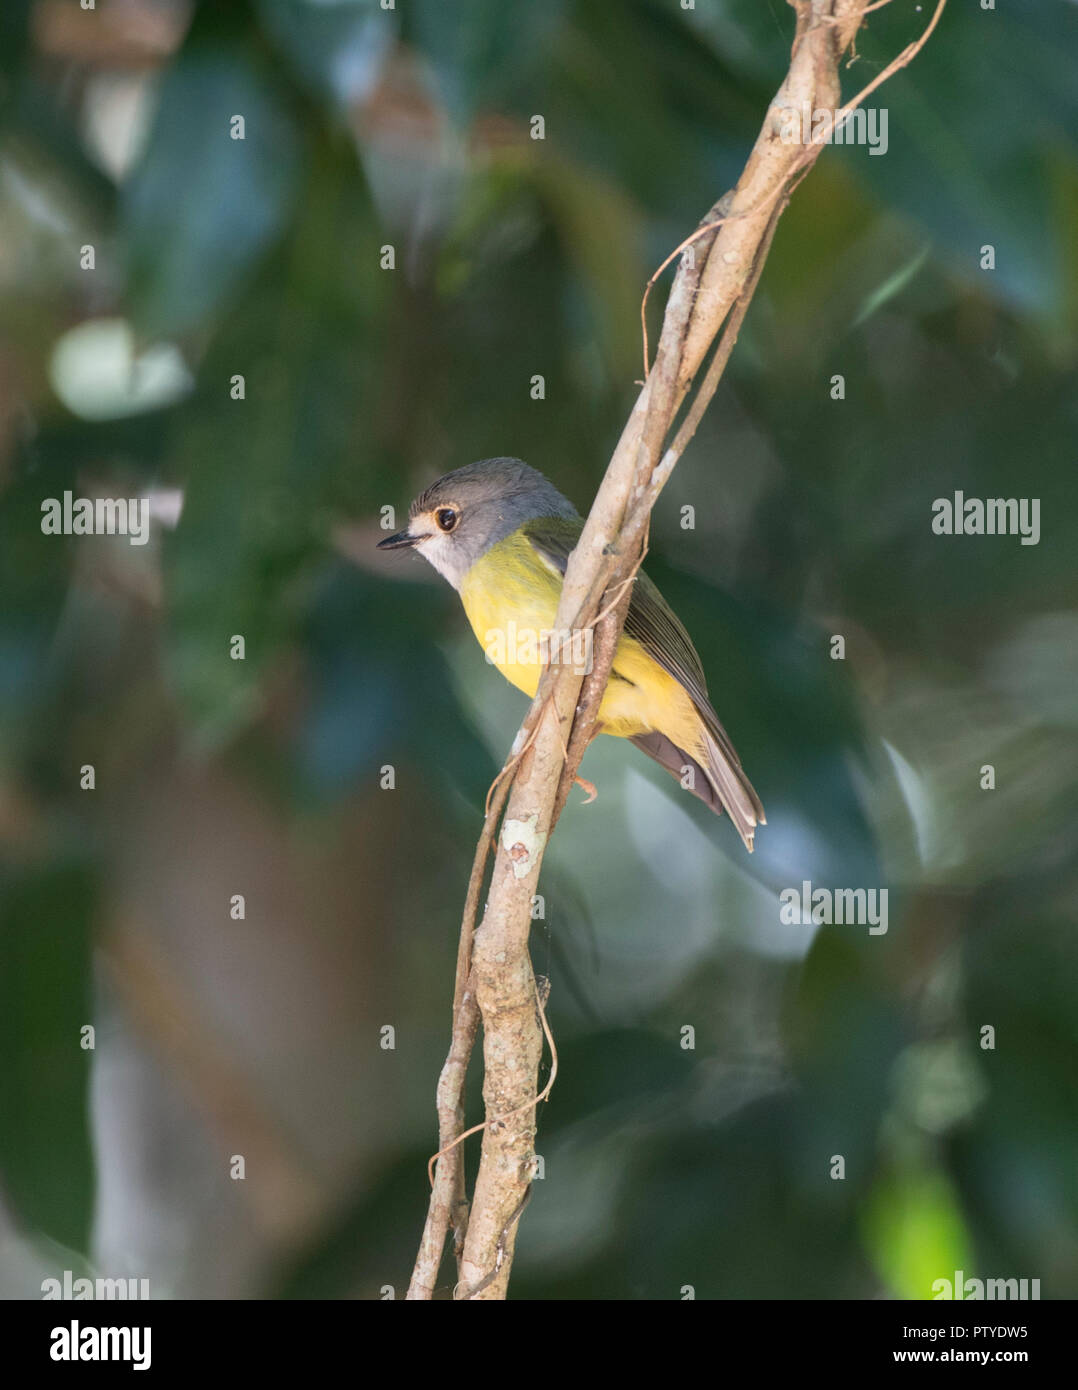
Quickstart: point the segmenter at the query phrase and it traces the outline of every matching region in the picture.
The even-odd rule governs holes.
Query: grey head
[[[466,572],[489,548],[518,529],[526,521],[542,516],[578,517],[573,505],[539,472],[516,458],[500,457],[474,462],[442,476],[411,503],[408,528],[379,542],[378,549],[416,548],[458,590]]]

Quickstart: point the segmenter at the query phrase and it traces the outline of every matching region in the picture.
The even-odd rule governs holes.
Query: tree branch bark
[[[870,0],[790,0],[797,17],[790,64],[735,188],[717,202],[700,224],[691,255],[683,254],[667,303],[656,357],[623,431],[568,565],[555,623],[558,633],[596,626],[592,670],[584,679],[570,664],[547,667],[488,812],[470,887],[458,964],[453,1044],[438,1088],[441,1156],[409,1298],[431,1298],[450,1220],[464,1233],[455,1298],[500,1299],[506,1295],[519,1219],[529,1194],[534,1153],[536,1091],[543,1035],[528,945],[531,909],[545,848],[591,737],[645,542],[651,509],[716,390],[764,264],[778,220],[796,186],[822,152],[823,143],[789,143],[780,136],[787,111],[849,111],[867,94],[840,108],[839,63],[871,5]],[[461,1133],[464,1072],[480,1015],[483,1025],[485,1127],[470,1217],[463,1217],[463,1146],[448,1148]],[[472,940],[472,925],[497,816],[508,789],[485,913]],[[669,448],[662,449],[712,344],[719,342],[699,390]],[[927,29],[872,84],[911,60],[937,23],[945,0],[940,0]]]

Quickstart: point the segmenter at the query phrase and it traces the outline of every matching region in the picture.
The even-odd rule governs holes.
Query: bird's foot
[[[588,794],[582,804],[586,805],[591,803],[597,798],[598,792],[596,786],[592,782],[577,775],[574,779],[575,784],[581,787]]]

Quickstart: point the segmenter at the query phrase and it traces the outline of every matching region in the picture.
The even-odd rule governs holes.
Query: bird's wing
[[[638,571],[625,624],[625,633],[636,640],[684,687],[716,741],[737,767],[740,761],[710,702],[703,667],[687,632],[656,586],[643,571]],[[564,576],[569,555],[579,539],[582,522],[568,518],[544,517],[528,521],[523,528],[536,553]]]
[[[765,822],[763,805],[744,772],[739,757],[710,702],[701,663],[688,634],[653,582],[641,570],[636,576],[625,624],[625,633],[640,644],[688,692],[707,732],[702,763],[689,750],[679,749],[659,730],[632,737],[632,742],[680,780],[688,762],[702,774],[693,791],[717,813],[726,808],[751,853],[756,825]],[[539,558],[553,570],[564,576],[568,558],[578,539],[583,524],[577,519],[547,517],[529,521],[523,529]]]

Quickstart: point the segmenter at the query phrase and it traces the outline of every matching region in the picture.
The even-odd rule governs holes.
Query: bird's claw
[[[592,803],[597,797],[598,793],[596,786],[592,782],[577,775],[574,779],[575,784],[580,786],[587,794],[586,798],[582,804],[585,805]]]

